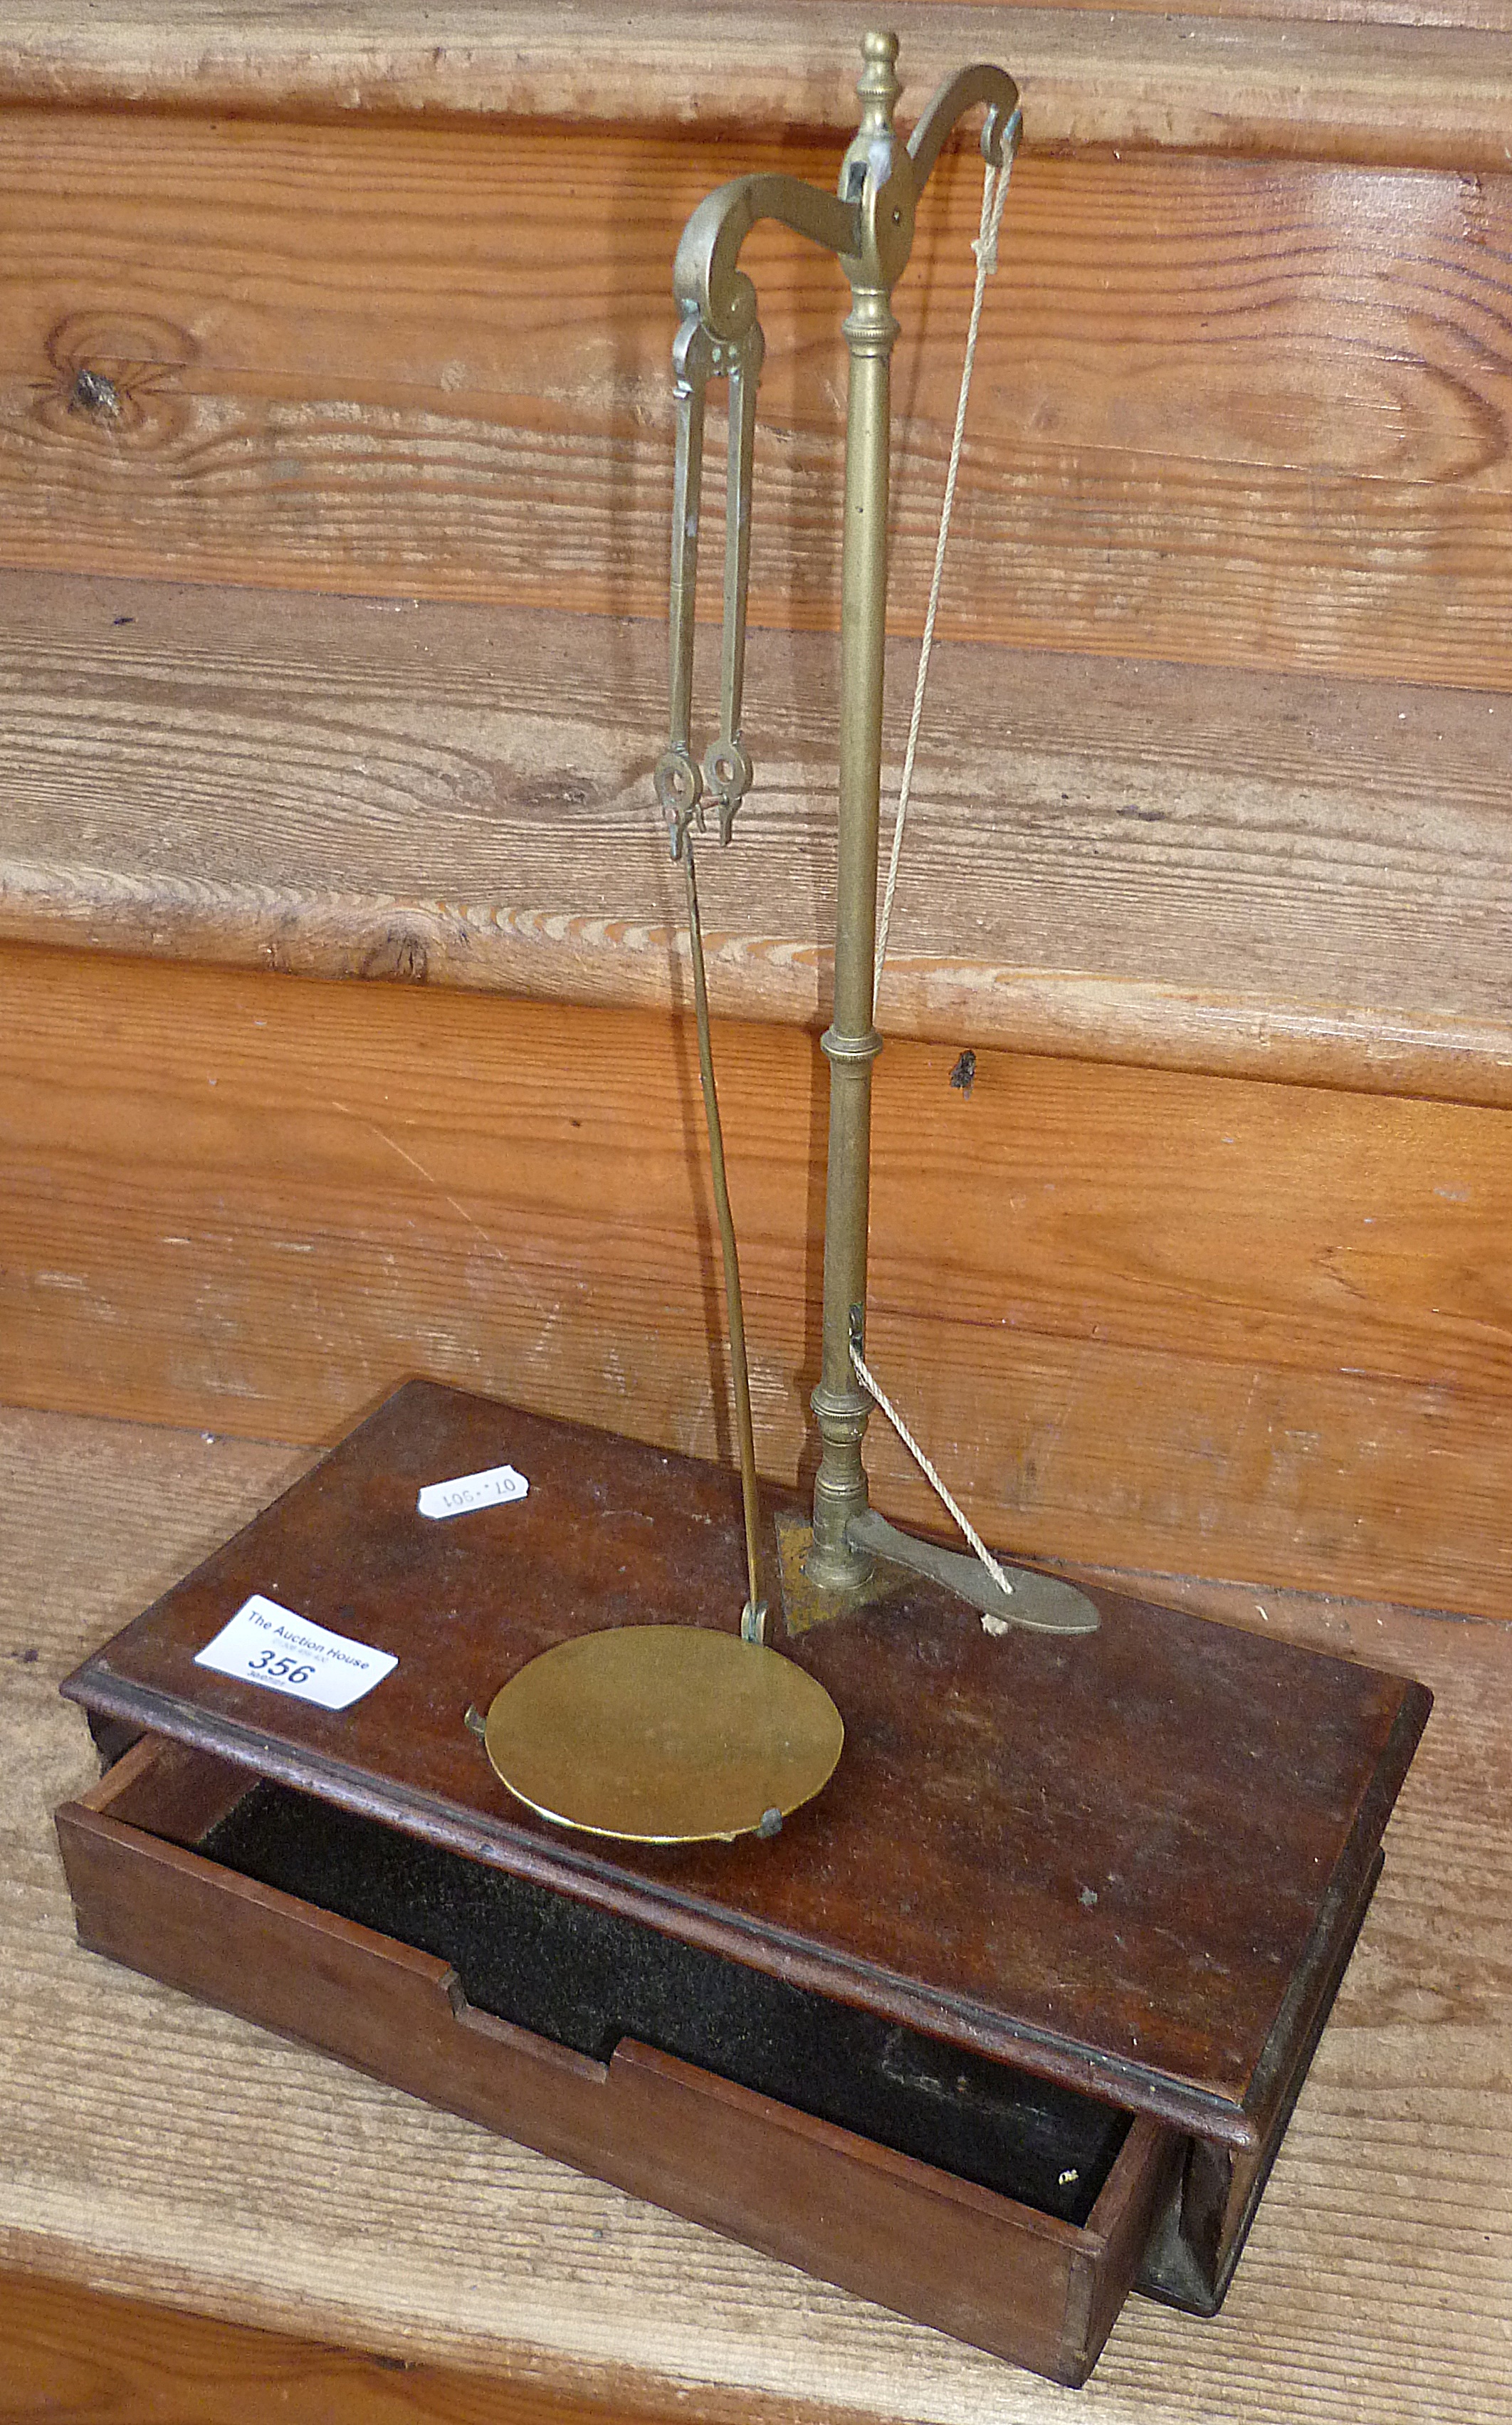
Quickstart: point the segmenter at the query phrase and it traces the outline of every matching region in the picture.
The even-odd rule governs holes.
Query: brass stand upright
[[[674,857],[683,855],[708,788],[726,842],[752,774],[739,729],[750,501],[752,391],[763,351],[752,283],[738,269],[740,244],[759,217],[774,217],[836,253],[853,292],[844,329],[849,354],[842,598],[837,907],[832,1021],[822,1040],[830,1068],[821,1375],[812,1400],[821,1443],[805,1579],[819,1594],[853,1596],[870,1581],[875,1559],[851,1530],[869,1506],[861,1448],[872,1404],[854,1372],[851,1348],[863,1349],[869,1205],[872,1063],[881,1048],[874,1009],[891,422],[890,360],[898,329],[890,297],[911,255],[918,201],[945,139],[964,111],[987,104],[982,152],[996,167],[1019,104],[1016,86],[1000,68],[975,65],[946,81],[905,145],[895,132],[897,36],[876,30],[863,37],[860,126],[842,165],[837,199],[780,173],[737,179],[710,195],[691,217],[680,246],[673,281],[684,321],[675,350],[679,419],[672,538],[670,740],[657,769],[658,795],[669,823]],[[722,732],[700,765],[691,753],[690,716],[696,547],[705,384],[719,376],[731,381]]]
[[[819,1589],[851,1589],[867,1580],[874,1561],[846,1539],[846,1524],[869,1503],[861,1447],[871,1405],[851,1366],[851,1341],[863,1344],[869,1208],[872,1064],[882,1046],[873,1020],[883,695],[891,421],[891,356],[899,325],[891,308],[892,277],[866,282],[852,271],[852,306],[844,325],[849,358],[843,555],[837,900],[832,1022],[822,1039],[830,1072],[824,1267],[822,1373],[811,1401],[822,1440],[807,1573]],[[896,146],[891,118],[901,89],[895,74],[896,38],[870,33],[863,41],[862,116],[850,160],[872,158],[879,142]],[[866,247],[865,266],[883,269],[875,245]]]

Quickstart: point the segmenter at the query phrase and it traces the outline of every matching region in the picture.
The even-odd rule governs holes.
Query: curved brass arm
[[[987,104],[989,113],[982,129],[981,149],[983,158],[995,169],[1003,165],[1005,144],[1021,105],[1017,85],[1005,72],[990,64],[980,63],[961,70],[941,88],[915,126],[907,146],[915,171],[916,192],[923,191],[944,144],[959,119],[979,104]]]
[[[981,151],[997,167],[1020,130],[1018,88],[1006,72],[987,62],[968,67],[946,81],[925,109],[906,147],[892,129],[892,107],[899,90],[890,64],[868,55],[861,129],[845,155],[837,196],[783,172],[756,173],[732,181],[707,196],[686,223],[677,252],[672,285],[683,321],[673,352],[677,424],[671,560],[669,737],[654,777],[675,859],[707,793],[713,798],[725,843],[752,776],[741,735],[756,387],[764,353],[754,284],[737,265],[744,241],[760,219],[773,219],[836,254],[858,298],[881,311],[910,254],[917,201],[954,125],[972,108],[986,104]],[[729,380],[730,403],[720,734],[700,763],[692,752],[691,710],[697,555],[706,387],[718,377]]]
[[[752,228],[764,217],[775,220],[843,258],[859,250],[861,219],[858,207],[784,172],[766,172],[736,179],[711,193],[690,217],[679,245],[673,271],[673,292],[684,316],[695,313],[712,339],[729,341],[741,337],[756,321],[755,286],[736,266],[740,249]]]

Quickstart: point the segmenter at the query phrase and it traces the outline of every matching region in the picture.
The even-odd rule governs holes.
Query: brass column
[[[872,1065],[882,1045],[873,1021],[889,503],[891,352],[899,328],[890,305],[890,286],[859,283],[849,263],[853,305],[844,324],[849,357],[842,585],[837,900],[832,1023],[821,1040],[830,1068],[821,1378],[811,1399],[823,1446],[814,1488],[813,1535],[805,1571],[821,1589],[844,1589],[865,1582],[874,1561],[847,1542],[845,1527],[869,1503],[861,1446],[871,1405],[851,1367],[850,1341],[861,1342],[866,1295]],[[892,113],[901,89],[895,74],[896,37],[877,32],[864,38],[861,123],[850,159],[875,159],[877,141],[892,143]]]

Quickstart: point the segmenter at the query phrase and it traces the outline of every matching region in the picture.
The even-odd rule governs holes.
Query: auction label
[[[526,1498],[529,1486],[526,1479],[508,1464],[426,1486],[418,1493],[417,1507],[420,1515],[438,1520],[491,1506],[510,1503]]]
[[[334,1711],[346,1709],[360,1699],[397,1665],[397,1657],[328,1630],[256,1593],[245,1601],[223,1629],[196,1655],[195,1662],[233,1678],[250,1681]]]

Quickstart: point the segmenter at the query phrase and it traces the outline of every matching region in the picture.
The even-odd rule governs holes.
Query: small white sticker
[[[419,1491],[417,1504],[419,1514],[439,1520],[486,1507],[520,1502],[528,1494],[528,1480],[507,1464],[487,1470],[427,1486]]]
[[[361,1698],[397,1665],[397,1657],[325,1630],[256,1593],[243,1604],[217,1635],[196,1655],[195,1662],[233,1678],[253,1682],[334,1711],[346,1709]]]

